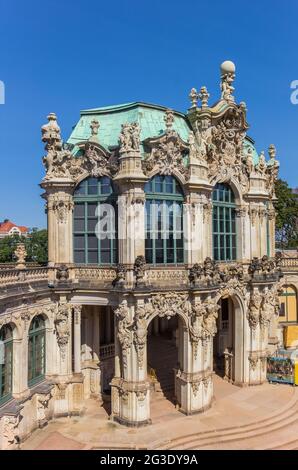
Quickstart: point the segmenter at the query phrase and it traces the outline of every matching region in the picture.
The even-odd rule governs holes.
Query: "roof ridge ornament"
[[[225,61],[221,64],[220,68],[221,72],[221,99],[230,102],[234,102],[235,100],[234,96],[233,95],[234,90],[235,90],[232,84],[234,82],[236,69],[235,64],[231,61]]]
[[[198,97],[201,102],[201,107],[204,108],[208,107],[208,100],[210,96],[210,94],[209,94],[206,86],[202,86],[198,95]]]
[[[99,143],[98,134],[100,126],[99,120],[93,119],[90,124],[91,134],[90,138],[87,140]]]
[[[189,98],[191,102],[191,108],[197,108],[197,104],[199,97],[198,93],[196,89],[197,88],[192,88],[189,94]]]
[[[167,132],[171,131],[174,120],[174,114],[172,109],[168,108],[165,113],[164,117],[164,121],[166,126],[166,132]]]

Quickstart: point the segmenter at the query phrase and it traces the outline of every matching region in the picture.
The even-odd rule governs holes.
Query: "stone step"
[[[270,416],[248,424],[237,427],[228,427],[217,430],[192,434],[175,439],[163,444],[161,442],[157,443],[155,448],[164,449],[194,449],[194,446],[200,446],[200,448],[205,448],[209,445],[239,441],[243,440],[277,430],[296,422],[298,419],[297,391],[294,396],[289,402],[289,403]]]

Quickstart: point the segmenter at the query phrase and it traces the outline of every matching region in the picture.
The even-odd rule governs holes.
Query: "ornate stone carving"
[[[124,153],[132,151],[140,151],[140,127],[138,122],[134,122],[132,123],[126,123],[122,124],[121,132],[119,137],[120,147],[120,153]]]
[[[53,199],[52,208],[53,210],[57,212],[58,220],[61,223],[66,223],[68,214],[73,208],[73,203],[71,199],[70,198],[64,199],[63,199],[58,196],[57,196]]]
[[[115,315],[117,319],[117,337],[120,343],[122,349],[122,353],[124,366],[128,365],[127,364],[127,352],[131,346],[133,340],[132,335],[132,328],[134,322],[130,320],[129,313],[129,309],[126,304],[122,304],[114,310]]]
[[[74,322],[75,324],[79,324],[81,323],[81,319],[82,305],[75,305],[77,304],[73,305],[74,315]]]
[[[258,324],[259,324],[260,316],[260,310],[262,302],[262,296],[257,288],[255,288],[251,291],[250,296],[250,300],[247,315],[248,321],[250,326],[252,330],[255,330]]]
[[[159,173],[165,175],[170,175],[177,170],[179,172],[186,178],[188,178],[189,172],[184,162],[184,159],[189,148],[189,144],[183,141],[175,130],[171,128],[173,120],[172,119],[173,116],[171,111],[167,111],[165,119],[166,121],[166,131],[162,136],[154,138],[146,139],[145,144],[150,149],[150,153],[143,162],[143,169],[146,174],[150,173],[155,168],[157,168]]]
[[[27,254],[26,248],[24,243],[18,243],[14,252],[14,254],[16,258],[16,267],[17,269],[21,269],[25,268],[25,262]]]
[[[138,358],[139,367],[143,368],[144,350],[146,345],[147,337],[147,329],[146,312],[143,308],[137,310],[135,317],[134,330],[134,343],[136,347]]]
[[[275,268],[277,268],[276,263],[274,259],[270,259],[267,255],[264,255],[261,260],[256,257],[253,258],[249,266],[248,271],[251,274],[252,278],[256,277],[256,276],[261,274],[266,276],[275,274],[278,270]]]
[[[195,285],[199,281],[200,283],[215,284],[220,282],[220,276],[218,264],[213,260],[209,257],[207,257],[202,266],[196,263],[190,270],[189,274],[189,278],[191,285]]]
[[[197,103],[199,98],[198,92],[197,92],[196,88],[192,88],[189,94],[189,98],[191,102],[191,108],[195,108],[197,107]]]
[[[276,314],[276,309],[277,305],[276,296],[274,290],[268,289],[268,287],[265,287],[262,300],[260,312],[260,325],[264,328],[269,326],[271,319],[273,319],[275,314]]]
[[[225,100],[229,102],[234,102],[235,100],[234,95],[233,97],[234,88],[232,85],[233,81],[234,83],[235,75],[235,66],[232,62],[228,61],[226,61],[221,64],[221,99]]]
[[[266,188],[268,191],[271,198],[275,197],[275,183],[278,177],[279,167],[279,163],[276,159],[276,151],[275,147],[272,143],[269,147],[268,151],[270,159],[267,165],[266,170]]]
[[[56,316],[54,321],[56,330],[57,340],[59,346],[61,350],[61,354],[63,359],[65,358],[66,348],[69,341],[70,333],[70,312],[71,306],[67,303],[59,303],[57,311]]]
[[[190,314],[189,331],[191,341],[193,345],[195,358],[197,355],[198,341],[206,342],[209,339],[216,334],[217,329],[216,325],[216,321],[218,316],[219,305],[212,299],[208,298],[203,304],[199,298],[194,305],[193,303]]]
[[[144,285],[145,283],[146,263],[145,257],[141,255],[137,257],[134,264],[134,272],[136,280],[136,286]]]
[[[199,93],[198,97],[201,102],[201,107],[204,108],[208,107],[208,100],[210,96],[206,87],[207,86],[202,86]]]
[[[90,125],[91,129],[91,136],[87,142],[77,143],[80,150],[83,155],[75,157],[72,153],[68,144],[63,144],[60,133],[60,129],[57,123],[56,114],[52,113],[48,116],[49,123],[42,127],[42,141],[46,144],[45,147],[47,154],[42,160],[46,170],[45,180],[49,180],[55,178],[67,178],[76,181],[81,177],[90,175],[96,177],[113,174],[118,170],[118,164],[108,151],[102,147],[98,141],[98,133],[99,125],[98,121],[93,120]]]
[[[251,369],[254,371],[256,370],[259,360],[259,359],[258,355],[254,354],[252,354],[248,356],[248,360],[250,364]]]
[[[69,267],[68,269],[67,265],[61,264],[57,269],[56,274],[56,278],[60,281],[67,281],[69,278]]]
[[[2,447],[4,450],[15,449],[15,448],[19,441],[19,434],[18,427],[20,419],[20,417],[18,416],[5,416],[1,419],[3,419],[2,443]]]
[[[256,172],[260,174],[261,176],[265,175],[265,174],[267,167],[265,155],[263,150],[259,155],[259,159],[257,164],[255,168]]]
[[[126,282],[126,274],[127,270],[124,264],[118,264],[116,270],[116,278],[112,281],[113,286],[124,286]]]

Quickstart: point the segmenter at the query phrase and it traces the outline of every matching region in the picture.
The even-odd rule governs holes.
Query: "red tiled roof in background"
[[[12,222],[8,220],[1,223],[0,224],[0,233],[9,233],[9,232],[13,227],[17,227],[21,232],[22,233],[28,233],[29,229],[28,227],[22,226],[18,226]]]

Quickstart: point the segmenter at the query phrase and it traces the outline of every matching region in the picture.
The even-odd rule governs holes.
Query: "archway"
[[[179,359],[179,324],[181,321],[177,315],[169,319],[156,317],[150,322],[148,329],[147,357],[148,367],[148,379],[151,385],[151,402],[162,396],[176,405],[175,382],[175,376],[177,372],[181,367]]]
[[[218,302],[220,309],[218,313],[217,326],[217,332],[213,340],[213,369],[215,373],[226,380],[238,385],[245,383],[245,359],[244,357],[246,336],[245,333],[245,319],[243,314],[243,310],[240,299],[235,295],[231,296],[227,295],[221,297]]]

